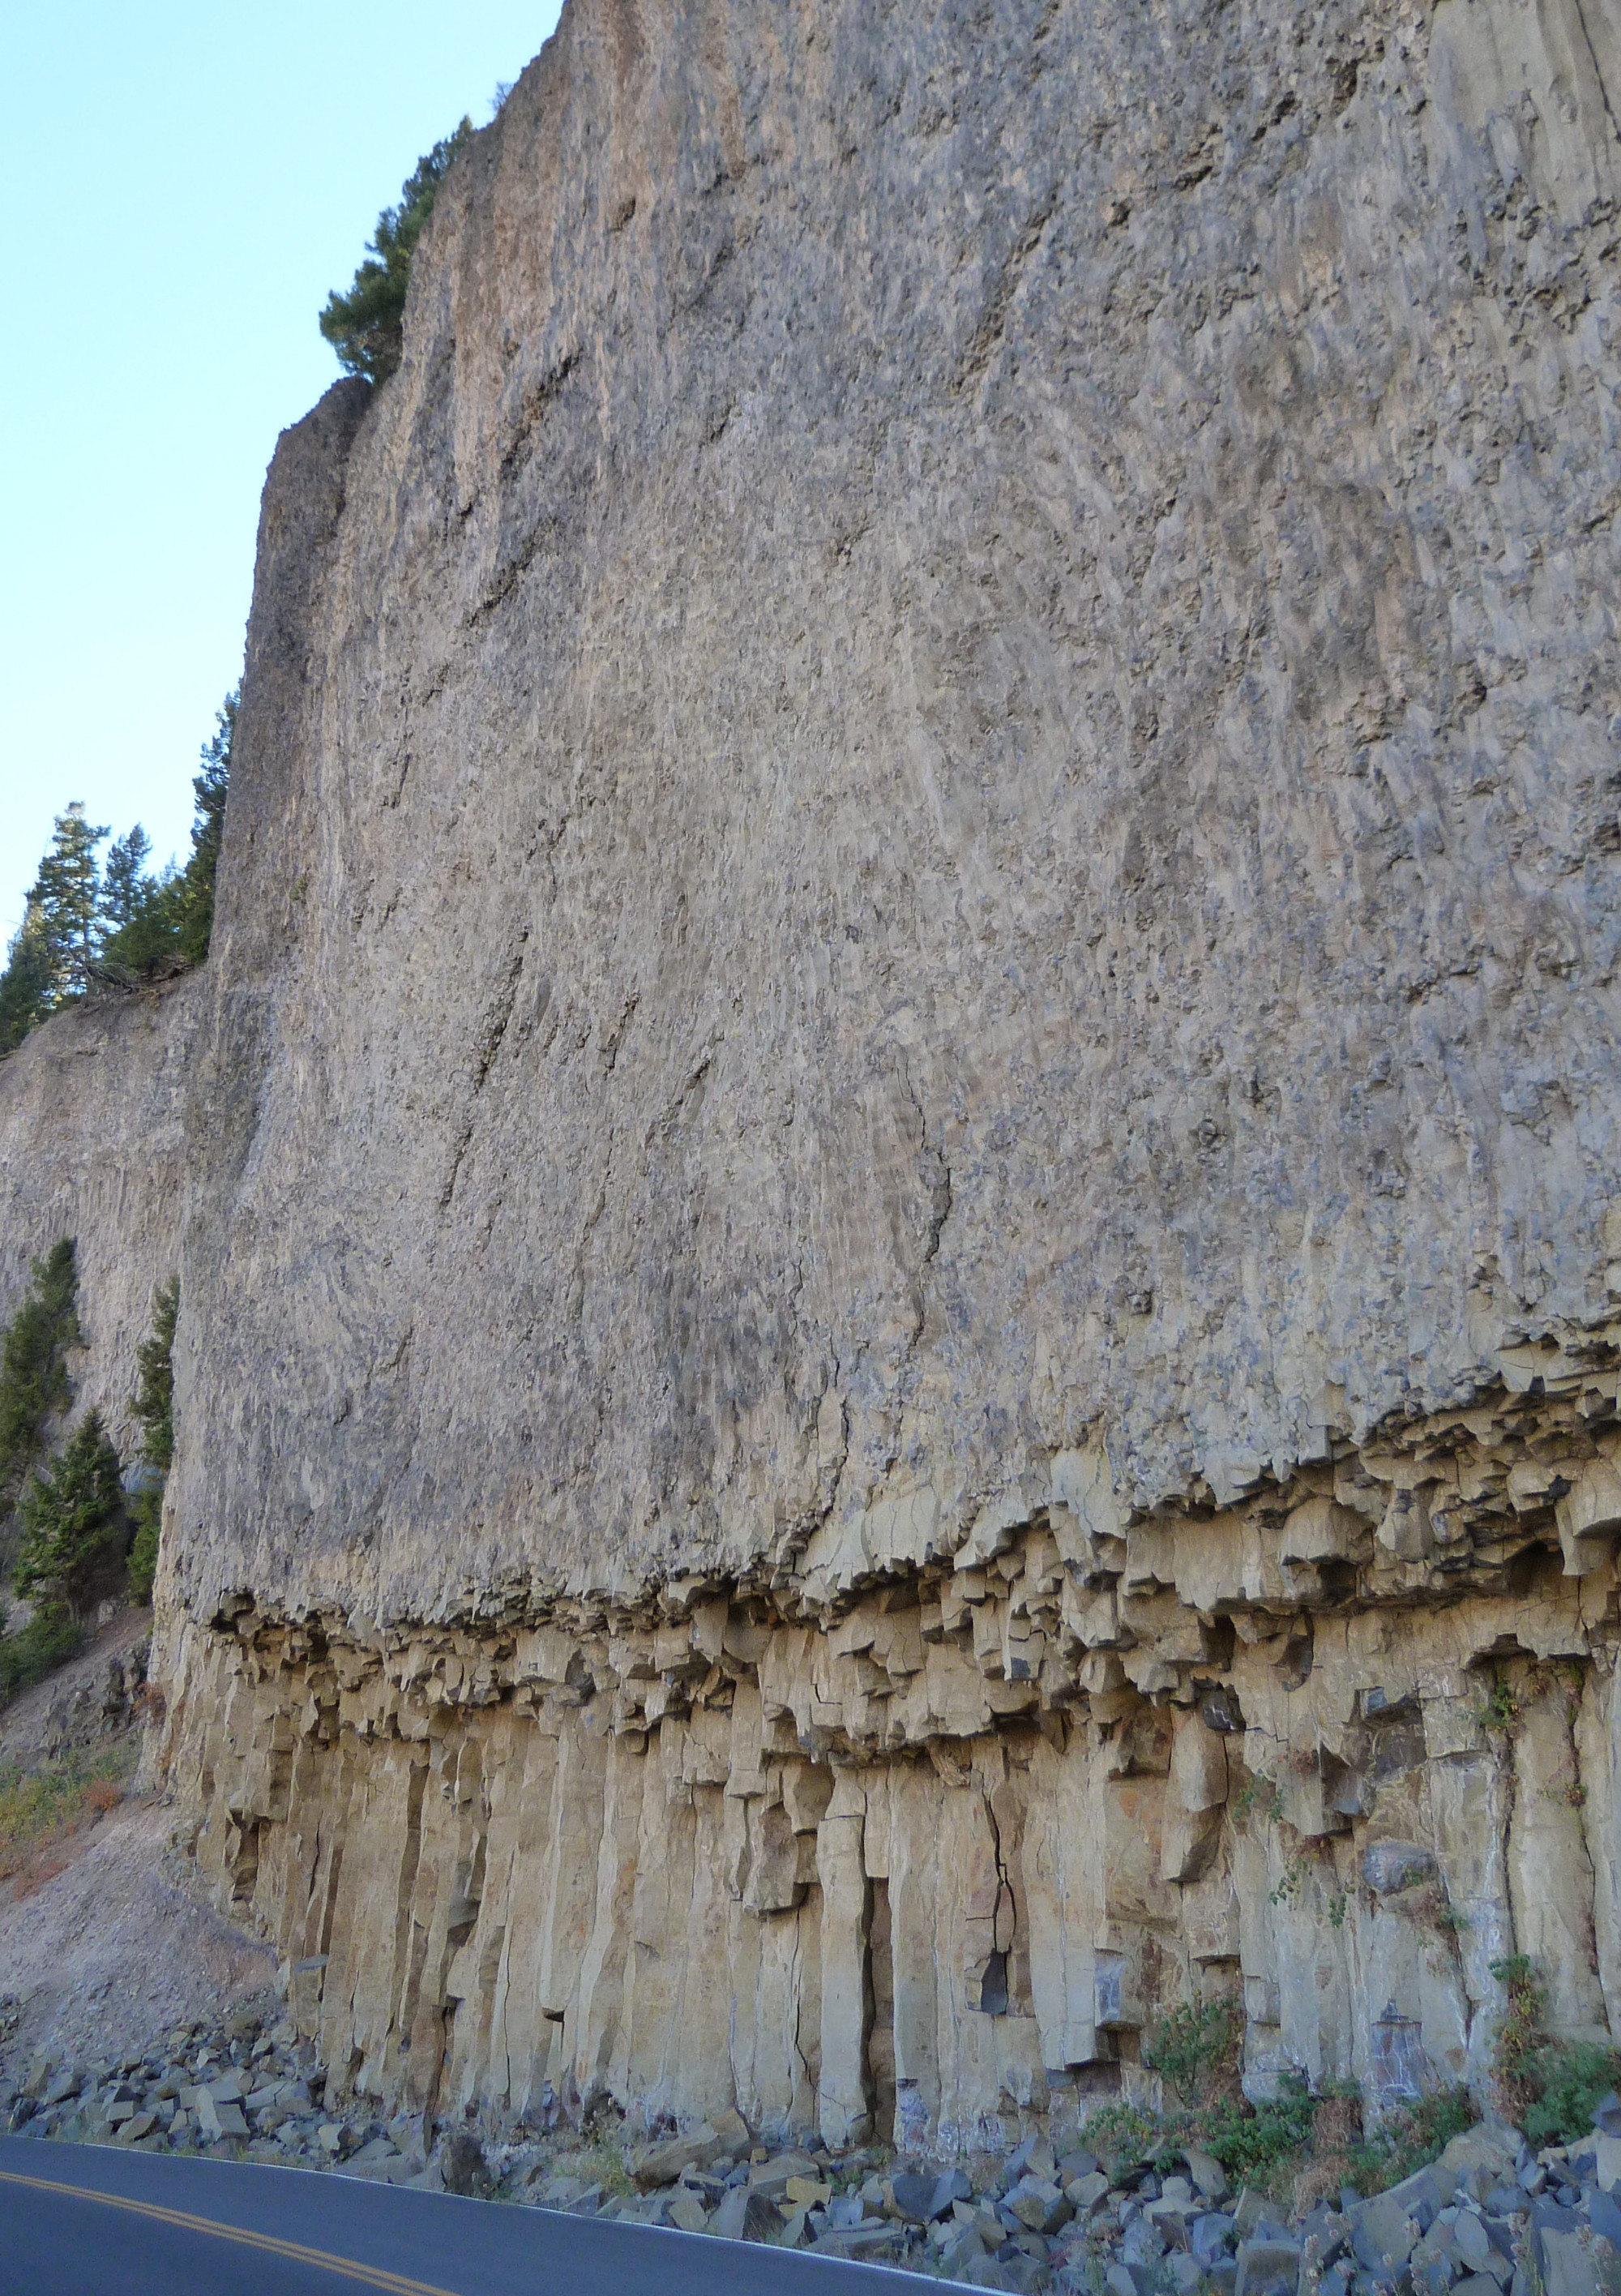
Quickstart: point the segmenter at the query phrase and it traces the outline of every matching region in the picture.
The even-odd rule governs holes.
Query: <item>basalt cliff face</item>
[[[64,1235],[77,1239],[79,1279],[78,1317],[83,1345],[71,1357],[75,1406],[98,1407],[126,1459],[138,1451],[140,1438],[131,1410],[137,1346],[149,1328],[156,1292],[178,1275],[188,1169],[185,1111],[207,988],[195,976],[119,999],[64,1013],[0,1063],[0,1317],[9,1318],[29,1285],[31,1266]]]
[[[1240,1997],[1248,2079],[1355,2078],[1371,2105],[1484,2072],[1502,1954],[1532,1955],[1565,2030],[1620,2019],[1621,1106],[1615,521],[1621,18],[1608,0],[1108,10],[1087,0],[917,11],[569,0],[560,32],[451,174],[418,257],[399,374],[337,390],[282,441],[268,482],[216,938],[191,1066],[176,1458],[160,1587],[164,1765],[221,1895],[275,1935],[297,2014],[357,2087],[503,2117],[590,2104],[962,2147],[1142,2087],[1142,2034],[1181,1998]]]

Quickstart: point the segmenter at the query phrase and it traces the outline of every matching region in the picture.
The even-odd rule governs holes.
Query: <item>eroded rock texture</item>
[[[520,2110],[553,2093],[847,2135],[869,2120],[949,2145],[999,2115],[1071,2110],[1130,2076],[1143,2025],[1186,1988],[1242,1988],[1252,2085],[1292,2062],[1387,2097],[1481,2069],[1499,1951],[1533,1953],[1568,2027],[1604,2023],[1617,1988],[1613,1538],[1621,1520],[1610,1282],[1618,1287],[1616,229],[1621,30],[1612,0],[1108,9],[1086,0],[905,11],[570,0],[561,32],[451,175],[417,262],[403,370],[373,398],[347,385],[284,440],[270,479],[196,1113],[164,1596],[171,1770],[219,1885],[273,1926],[332,2064],[364,2087]]]
[[[629,1589],[666,1571],[772,1560],[824,1580],[946,1551],[982,1513],[1022,1512],[1050,1455],[1104,1427],[1123,1495],[1237,1491],[1385,1415],[1467,1394],[1501,1342],[1601,1308],[1616,1141],[1617,825],[1611,426],[1614,135],[1574,0],[1551,12],[1546,56],[1517,7],[1110,11],[1077,1],[977,12],[571,4],[563,28],[449,184],[415,283],[405,368],[359,423],[352,385],[289,437],[270,487],[235,828],[214,1125],[229,1145],[192,1285],[232,1435],[184,1448],[176,1592],[204,1608],[233,1586],[387,1616],[433,1614],[497,1583]]]

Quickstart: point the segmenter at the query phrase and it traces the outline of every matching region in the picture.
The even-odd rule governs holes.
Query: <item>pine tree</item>
[[[164,1489],[174,1448],[172,1348],[178,1306],[178,1284],[172,1283],[160,1290],[154,1302],[151,1331],[137,1349],[137,1383],[132,1408],[143,1430],[143,1458],[147,1472],[129,1505],[135,1529],[127,1568],[131,1599],[143,1604],[150,1601],[158,1562]]]
[[[63,1237],[32,1268],[32,1284],[0,1342],[0,1510],[4,1508],[37,1448],[44,1420],[67,1405],[70,1390],[65,1358],[67,1350],[81,1340],[75,1303],[78,1281],[74,1240]]]
[[[37,906],[53,974],[53,1006],[86,992],[88,965],[98,952],[101,893],[96,849],[110,832],[107,827],[88,824],[82,802],[74,801],[56,818],[51,849],[43,858],[29,901]]]
[[[172,866],[160,874],[148,873],[143,865],[151,848],[140,824],[110,848],[103,873],[101,906],[103,931],[97,961],[99,970],[112,977],[151,977],[163,960],[178,953],[176,875]]]
[[[109,849],[103,870],[99,910],[105,935],[110,938],[128,926],[141,912],[151,880],[145,872],[145,864],[151,851],[151,842],[138,822],[124,838],[115,840]]]
[[[137,1348],[137,1384],[132,1409],[143,1431],[143,1458],[154,1468],[165,1473],[172,1462],[174,1443],[172,1349],[178,1309],[178,1283],[173,1282],[159,1291],[154,1300],[151,1332]]]
[[[36,901],[29,900],[22,923],[10,943],[6,964],[0,977],[0,1055],[13,1050],[52,1010],[53,970],[42,914]]]
[[[8,1053],[62,1004],[85,993],[93,972],[127,986],[157,972],[167,960],[200,964],[209,953],[239,694],[233,690],[217,711],[215,734],[201,749],[201,770],[193,777],[194,813],[191,853],[182,871],[147,872],[150,841],[139,823],[110,848],[104,873],[97,867],[97,849],[110,832],[86,823],[83,803],[72,802],[55,822],[52,847],[41,862],[21,926],[11,942],[0,984],[0,1057]]]
[[[196,812],[192,831],[192,851],[175,887],[177,946],[190,964],[201,964],[209,954],[214,913],[216,882],[228,792],[231,761],[240,698],[240,688],[228,693],[217,715],[216,734],[201,750],[201,770],[192,780]]]
[[[453,160],[473,133],[471,119],[464,117],[451,135],[437,143],[402,186],[401,204],[382,211],[368,250],[347,294],[333,291],[318,322],[322,334],[334,348],[345,371],[380,384],[399,365],[403,345],[403,317],[413,252]]]
[[[98,1412],[93,1408],[70,1439],[36,1475],[18,1510],[23,1528],[13,1581],[18,1595],[65,1603],[77,1614],[83,1610],[101,1565],[106,1560],[123,1504],[119,1463]]]

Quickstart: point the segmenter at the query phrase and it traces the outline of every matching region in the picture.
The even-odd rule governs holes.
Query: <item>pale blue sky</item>
[[[304,413],[340,372],[315,323],[330,288],[348,283],[376,220],[421,154],[463,115],[485,125],[497,82],[513,80],[555,26],[558,0],[282,0],[275,8],[154,0],[148,5],[59,3],[2,12],[0,76],[13,219],[7,232],[7,350],[0,369],[0,932],[10,939],[56,810],[76,797],[118,835],[141,819],[160,858],[187,849],[192,772],[219,700],[240,675],[259,490],[278,430]]]

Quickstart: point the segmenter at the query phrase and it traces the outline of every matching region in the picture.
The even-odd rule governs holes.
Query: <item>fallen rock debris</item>
[[[1453,2138],[1437,2160],[1380,2194],[1320,2202],[1297,2221],[1255,2193],[1232,2193],[1218,2162],[1197,2150],[1155,2168],[1028,2137],[1000,2161],[976,2154],[971,2166],[889,2156],[884,2148],[770,2150],[734,2112],[636,2148],[561,2130],[487,2145],[471,2126],[438,2130],[418,2114],[377,2122],[353,2101],[326,2108],[326,2076],[288,2020],[268,2025],[243,2012],[216,2030],[184,2025],[139,2057],[67,2064],[43,2054],[0,2084],[4,2125],[26,2136],[251,2160],[890,2264],[968,2285],[1055,2296],[1612,2296],[1621,2283],[1621,2102],[1607,2098],[1587,2140],[1534,2152],[1518,2129],[1486,2121]]]

